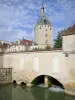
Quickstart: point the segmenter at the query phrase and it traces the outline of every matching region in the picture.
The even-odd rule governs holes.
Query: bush
[[[51,48],[48,44],[45,49],[46,50],[51,50]]]

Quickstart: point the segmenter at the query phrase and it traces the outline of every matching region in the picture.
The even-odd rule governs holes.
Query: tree
[[[62,48],[62,36],[65,31],[66,30],[62,30],[62,31],[59,32],[58,30],[58,34],[56,39],[54,39],[54,47],[52,48]]]

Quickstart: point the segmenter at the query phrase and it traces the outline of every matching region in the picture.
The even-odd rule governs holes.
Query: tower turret
[[[35,32],[34,37],[35,35],[34,39],[35,43],[41,48],[45,48],[47,45],[52,46],[52,29],[51,24],[46,15],[45,14],[44,9],[45,11],[43,4],[40,10],[41,14],[40,12],[40,16],[39,20],[38,20],[34,30]]]
[[[41,15],[45,14],[44,13],[44,6],[42,4],[41,11]]]

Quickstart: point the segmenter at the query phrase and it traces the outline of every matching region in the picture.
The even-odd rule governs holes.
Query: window
[[[46,30],[47,32],[47,29]]]
[[[48,44],[48,40],[44,41],[47,43],[45,44]]]
[[[20,46],[19,45],[18,50],[20,50]]]
[[[47,35],[49,34],[45,34],[45,37],[49,36]]]
[[[68,57],[68,53],[65,53],[65,57]]]

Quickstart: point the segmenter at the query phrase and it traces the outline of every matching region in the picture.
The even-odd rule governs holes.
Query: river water
[[[4,85],[6,86],[1,86],[0,89],[0,100],[75,100],[75,97],[69,96],[64,94],[64,92],[59,90],[60,91],[53,91],[50,89],[42,87],[30,87],[32,88],[18,85],[14,86],[15,85]]]

